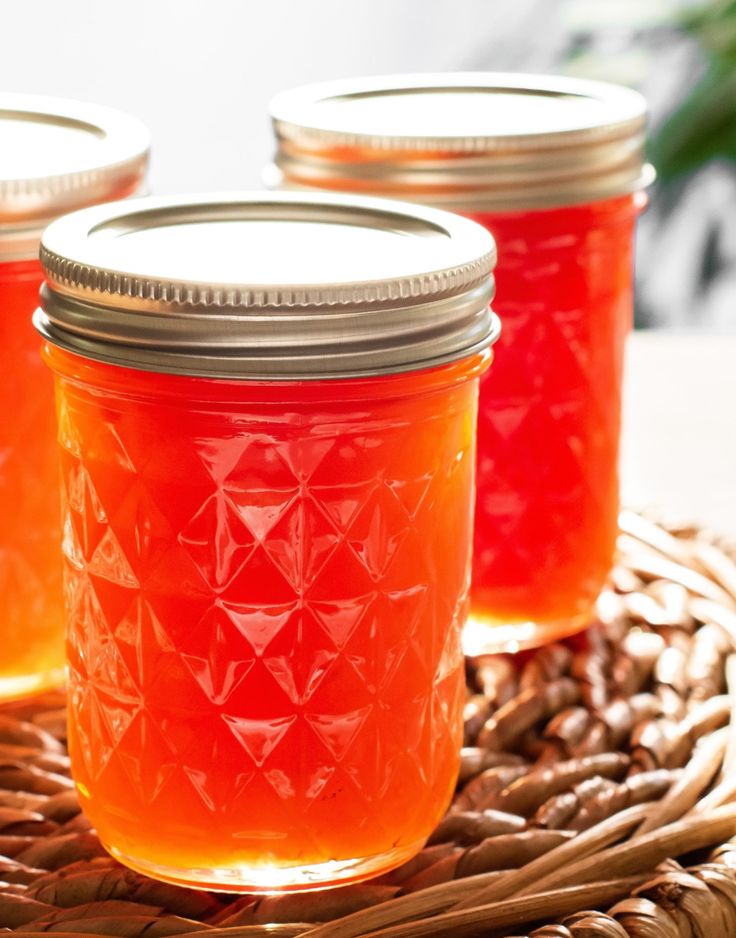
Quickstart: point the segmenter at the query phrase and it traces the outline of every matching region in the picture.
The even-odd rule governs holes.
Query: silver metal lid
[[[0,261],[36,257],[41,232],[49,222],[62,214],[89,205],[130,195],[140,187],[147,167],[150,143],[149,132],[139,120],[110,108],[56,98],[0,93]]]
[[[278,94],[270,105],[278,146],[275,161],[286,187],[316,187],[401,197],[456,209],[518,210],[579,203],[632,193],[651,183],[655,174],[644,158],[646,103],[634,90],[607,83],[554,76],[495,73],[443,73],[360,78],[305,86]]]
[[[463,358],[489,346],[499,334],[498,320],[488,308],[493,292],[494,243],[490,235],[476,223],[446,212],[393,201],[324,194],[255,193],[152,198],[95,206],[58,219],[42,234],[41,257],[47,280],[34,324],[51,343],[92,359],[145,370],[214,377],[293,379],[372,375],[421,369]]]

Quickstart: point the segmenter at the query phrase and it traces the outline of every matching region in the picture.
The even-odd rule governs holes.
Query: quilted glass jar
[[[306,889],[381,874],[418,851],[451,800],[459,765],[464,678],[460,640],[470,582],[477,387],[498,328],[490,307],[494,243],[483,227],[449,213],[378,200],[264,195],[233,199],[152,199],[77,213],[49,227],[41,249],[47,280],[37,321],[56,380],[63,487],[72,766],[82,804],[107,848],[124,863],[168,881],[224,890]]]
[[[147,160],[148,134],[136,120],[104,108],[47,98],[0,94],[0,374],[0,512],[3,518],[0,529],[0,700],[38,691],[62,680],[64,659],[57,460],[55,438],[53,382],[39,355],[38,339],[31,322],[43,276],[37,257],[40,234],[46,223],[67,210],[127,195],[139,187]]]
[[[475,219],[492,231],[499,250],[496,308],[504,327],[493,372],[481,386],[478,433],[478,472],[471,616],[463,638],[469,654],[531,646],[580,630],[587,621],[612,563],[617,527],[621,379],[624,342],[632,320],[632,256],[634,225],[653,171],[643,163],[645,103],[636,92],[608,84],[547,76],[456,74],[375,77],[308,86],[283,93],[271,103],[278,146],[275,163],[266,173],[270,184],[287,188],[344,190],[410,199],[448,208]]]

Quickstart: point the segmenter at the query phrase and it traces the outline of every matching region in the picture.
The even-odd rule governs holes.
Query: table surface
[[[696,520],[736,539],[736,335],[703,335],[645,331],[632,334],[628,345],[624,399],[624,419],[622,465],[622,498],[625,504],[635,507],[658,506],[690,520]]]

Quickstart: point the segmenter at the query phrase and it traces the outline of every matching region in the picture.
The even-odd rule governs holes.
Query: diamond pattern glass
[[[464,680],[460,638],[469,589],[477,377],[488,362],[484,356],[428,372],[377,379],[280,384],[216,381],[136,372],[84,361],[54,348],[46,353],[57,374],[59,438],[62,461],[72,760],[83,805],[107,847],[126,863],[162,878],[223,889],[303,888],[363,878],[395,866],[419,849],[450,801],[459,765]]]
[[[0,699],[24,695],[48,687],[62,679],[64,662],[61,569],[59,555],[60,529],[58,495],[58,470],[55,442],[53,382],[40,357],[38,337],[31,323],[43,274],[37,261],[0,264],[0,504],[0,632],[2,643],[0,658]]]
[[[632,231],[643,197],[632,196],[589,205],[543,211],[471,216],[490,229],[498,245],[497,298],[493,305],[504,323],[495,367],[481,387],[478,430],[478,478],[471,617],[464,639],[470,653],[535,645],[583,628],[612,563],[617,527],[618,499],[618,451],[623,350],[632,315]]]

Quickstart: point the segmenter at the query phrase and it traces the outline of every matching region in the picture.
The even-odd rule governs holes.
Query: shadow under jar
[[[0,643],[0,699],[19,697],[51,686],[62,681],[64,657],[57,458],[55,430],[53,382],[39,355],[38,339],[31,322],[43,276],[37,257],[40,235],[47,222],[69,210],[130,195],[139,188],[147,163],[148,133],[137,120],[107,108],[44,97],[0,94],[0,413]]]
[[[396,866],[419,850],[450,802],[459,766],[464,678],[460,638],[469,593],[477,391],[498,327],[490,308],[494,243],[483,227],[448,213],[380,200],[262,194],[231,198],[150,199],[75,213],[48,228],[41,247],[47,282],[36,319],[56,381],[63,483],[72,768],[83,806],[107,848],[124,863],[164,880],[222,890],[306,889],[366,878]]]
[[[296,88],[273,99],[271,110],[279,149],[266,175],[271,186],[343,190],[409,199],[451,209],[477,220],[491,231],[499,248],[496,309],[504,326],[495,367],[481,387],[478,430],[478,471],[471,614],[463,639],[469,654],[534,646],[584,628],[612,563],[617,530],[618,472],[623,347],[632,320],[632,254],[635,219],[645,203],[643,191],[654,173],[643,161],[645,102],[638,93],[615,85],[549,76],[471,73],[372,77]]]

